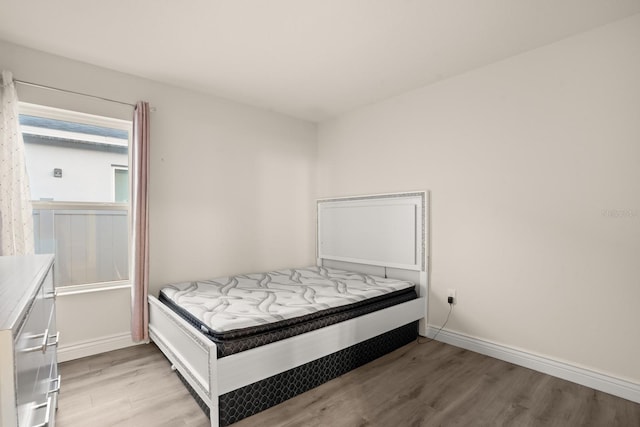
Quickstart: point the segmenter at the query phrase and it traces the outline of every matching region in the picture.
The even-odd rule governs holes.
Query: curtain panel
[[[0,256],[34,254],[33,220],[29,182],[26,168],[24,143],[19,121],[19,108],[18,99],[12,75],[9,71],[2,71],[2,78],[0,86],[0,96],[1,100],[0,109]]]
[[[133,127],[133,136],[131,160],[131,214],[132,248],[131,252],[132,280],[132,341],[148,341],[148,304],[147,300],[149,280],[149,246],[148,223],[148,197],[150,129],[149,104],[145,102],[138,102],[134,110]]]

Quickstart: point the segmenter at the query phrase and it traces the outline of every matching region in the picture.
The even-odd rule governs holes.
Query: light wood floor
[[[640,404],[635,403],[505,362],[434,341],[426,344],[413,343],[358,369],[261,413],[236,423],[233,427],[270,426],[394,426],[607,426],[640,427]],[[209,426],[209,421],[170,368],[169,364],[154,344],[148,344],[124,349],[61,364],[62,388],[57,415],[57,427],[146,426]]]

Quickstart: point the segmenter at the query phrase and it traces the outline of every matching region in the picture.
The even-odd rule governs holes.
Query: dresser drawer
[[[51,301],[55,300],[56,293],[53,280],[53,268],[45,277],[43,281],[42,287],[44,298]]]
[[[45,420],[52,417],[55,410],[53,406],[57,401],[57,394],[53,395],[52,390],[58,387],[56,354],[58,337],[55,318],[55,302],[51,272],[48,273],[37,292],[30,309],[16,339],[15,361],[16,365],[16,390],[19,427],[49,425],[45,424]],[[50,376],[55,373],[55,377]]]
[[[59,385],[57,375],[55,342],[56,338],[54,284],[53,279],[53,263],[54,259],[52,255],[31,255],[27,256],[0,256],[0,361],[0,427],[53,427],[58,392],[54,391]]]
[[[33,403],[40,400],[40,392],[36,386],[40,367],[45,363],[45,357],[46,345],[49,339],[48,322],[45,312],[45,304],[41,290],[37,295],[16,340],[15,358],[17,385],[17,402],[21,420],[28,415],[29,408]],[[21,422],[20,427],[25,423]]]

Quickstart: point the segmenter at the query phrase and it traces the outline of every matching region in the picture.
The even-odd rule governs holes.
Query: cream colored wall
[[[156,293],[161,285],[170,282],[314,263],[314,215],[316,147],[316,128],[313,124],[229,101],[188,91],[12,45],[0,41],[0,69],[12,70],[14,78],[125,101],[147,100],[156,109],[151,118],[150,251],[150,271],[151,293]],[[129,315],[129,289],[74,295],[62,295],[58,298],[62,353],[70,349],[79,349],[103,338],[119,346],[128,344],[118,336],[128,333]],[[19,97],[23,101],[126,119],[131,119],[132,108],[76,96],[18,86]]]
[[[422,189],[432,190],[432,259],[430,324],[440,325],[446,314],[446,289],[456,288],[458,299],[449,329],[639,382],[640,267],[637,261],[640,250],[640,113],[640,16],[622,21],[348,114],[319,126],[318,147],[314,125],[227,101],[198,94],[0,42],[0,68],[12,70],[17,78],[123,100],[148,100],[158,110],[152,115],[151,204],[151,290],[154,294],[162,283],[230,273],[313,263],[314,225],[313,198]],[[59,297],[62,347],[126,333],[128,290]],[[21,86],[19,96],[25,101],[123,118],[130,117],[130,108]]]
[[[458,299],[447,329],[640,383],[640,119],[640,15],[627,19],[341,116],[319,126],[318,188],[320,197],[427,189],[431,190],[432,212],[432,262],[429,324],[440,327],[447,314],[447,289],[456,289]]]

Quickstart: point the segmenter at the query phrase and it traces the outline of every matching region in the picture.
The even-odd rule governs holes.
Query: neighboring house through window
[[[129,182],[128,167],[119,165],[113,165],[114,188],[114,192],[113,201],[117,203],[129,203]]]
[[[33,203],[35,248],[37,253],[52,253],[56,254],[55,277],[56,286],[71,286],[81,289],[129,284],[129,179],[128,174],[131,122],[23,103],[20,107],[20,121],[25,143],[26,161]]]

